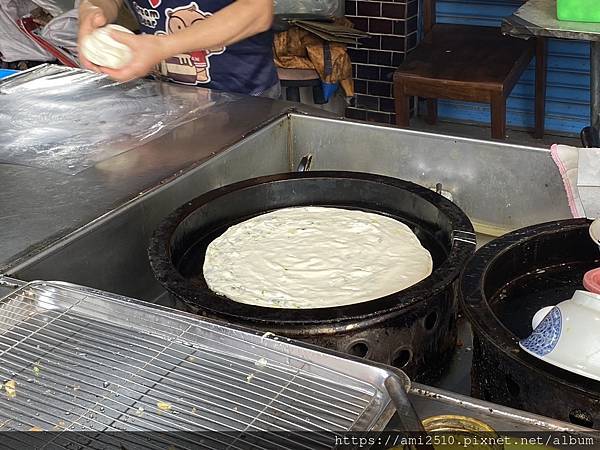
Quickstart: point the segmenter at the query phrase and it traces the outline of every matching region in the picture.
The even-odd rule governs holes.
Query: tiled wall
[[[346,110],[346,117],[383,123],[395,123],[392,79],[394,70],[403,60],[406,53],[414,48],[417,42],[418,14],[418,0],[379,1],[375,0],[346,0],[346,17],[354,23],[356,28],[373,34],[370,38],[361,40],[362,44],[348,50],[352,61],[356,94],[353,105]]]

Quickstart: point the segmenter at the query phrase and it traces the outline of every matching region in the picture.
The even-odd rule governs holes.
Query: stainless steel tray
[[[182,431],[207,433],[210,442],[193,448],[251,448],[238,443],[250,434],[257,442],[252,448],[331,448],[331,432],[381,430],[395,411],[394,404],[407,404],[404,389],[408,389],[408,379],[390,369],[366,364],[297,344],[284,338],[258,334],[209,322],[187,314],[160,307],[150,307],[137,301],[65,283],[32,282],[16,290],[0,301],[0,381],[4,382],[0,395],[0,431],[52,430],[54,448],[63,448],[78,435],[88,436],[90,431]],[[37,433],[14,434],[29,439]]]

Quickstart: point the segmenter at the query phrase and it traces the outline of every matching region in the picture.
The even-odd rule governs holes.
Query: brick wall
[[[392,83],[394,69],[402,62],[406,53],[414,48],[417,42],[418,16],[418,0],[401,0],[389,1],[367,0],[346,0],[345,5],[347,18],[353,22],[356,28],[371,33],[372,37],[361,40],[362,45],[348,49],[353,65],[353,72],[356,94],[353,105],[346,110],[346,116],[350,118],[385,123],[395,123]]]

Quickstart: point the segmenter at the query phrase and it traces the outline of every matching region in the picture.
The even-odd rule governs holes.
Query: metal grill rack
[[[68,284],[33,282],[15,291],[0,301],[0,431],[55,431],[51,433],[3,433],[3,448],[77,448],[110,448],[111,441],[131,440],[124,448],[185,448],[193,442],[195,448],[261,448],[312,449],[332,447],[332,435],[350,431],[379,430],[393,413],[392,397],[384,385],[394,374],[386,370],[293,344],[284,338],[262,336],[202,320],[194,316],[162,308],[150,307],[136,301]],[[151,431],[152,443],[146,441]]]

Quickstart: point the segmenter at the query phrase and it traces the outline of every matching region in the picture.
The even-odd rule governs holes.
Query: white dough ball
[[[92,63],[96,65],[112,69],[120,69],[129,63],[133,56],[131,49],[127,46],[113,39],[110,35],[111,30],[133,34],[131,31],[121,26],[111,24],[96,30],[92,33],[84,38],[81,46],[81,50],[84,56]]]

